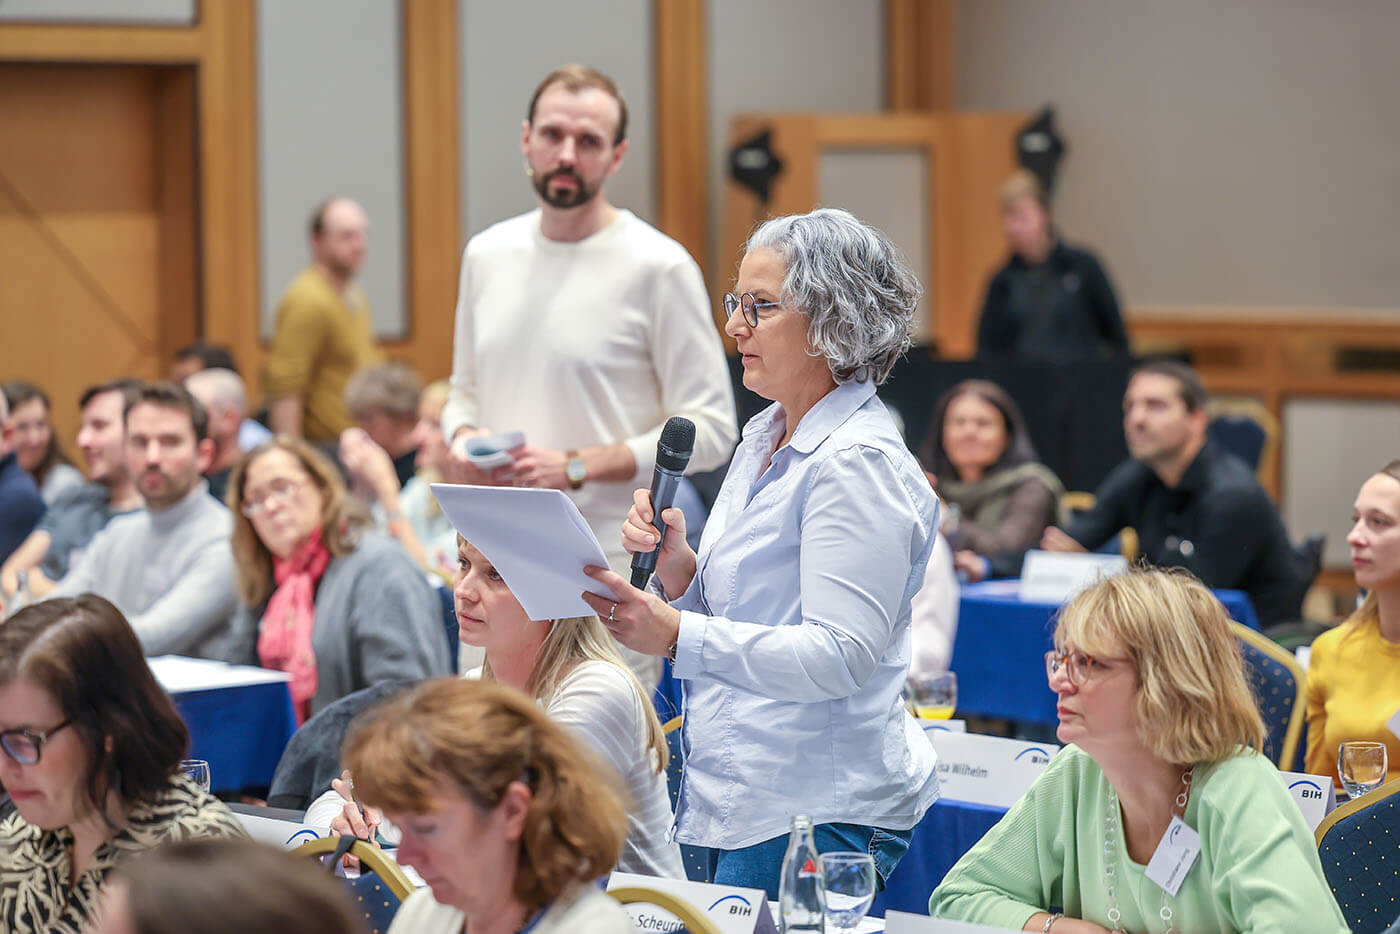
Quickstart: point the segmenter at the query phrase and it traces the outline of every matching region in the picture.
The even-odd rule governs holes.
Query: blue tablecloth
[[[915,830],[910,848],[888,881],[886,888],[876,899],[871,910],[871,915],[882,915],[890,909],[927,915],[929,896],[955,862],[1001,819],[1006,808],[940,799],[931,807]]]
[[[191,733],[190,757],[210,762],[211,790],[231,792],[247,788],[268,786],[285,746],[297,726],[288,687],[284,681],[260,684],[178,693],[170,695]]]
[[[1017,595],[1017,580],[972,583],[962,587],[957,630],[950,668],[958,675],[958,716],[975,715],[1050,726],[1056,725],[1056,699],[1045,678],[1044,655],[1052,646],[1056,604],[1022,602]],[[1247,594],[1236,590],[1216,590],[1216,594],[1232,618],[1257,631],[1259,623]]]

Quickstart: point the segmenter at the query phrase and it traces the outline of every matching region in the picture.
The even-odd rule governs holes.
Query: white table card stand
[[[688,902],[702,912],[724,934],[778,934],[764,891],[756,889],[734,887],[615,871],[610,877],[607,887],[609,891],[619,887],[638,886],[659,890]],[[672,930],[676,922],[672,915],[654,906],[638,904],[627,906],[638,931],[650,932]]]
[[[1127,571],[1128,563],[1122,556],[1087,553],[1062,553],[1031,550],[1026,555],[1020,580],[1019,599],[1023,602],[1057,604],[1063,604],[1080,591],[1103,579]]]
[[[925,731],[938,755],[937,771],[941,797],[964,802],[1008,808],[1023,796],[1060,747],[1052,743],[1035,743],[970,733]]]
[[[1330,777],[1321,776],[1297,772],[1279,771],[1279,776],[1301,810],[1310,830],[1315,831],[1324,818],[1337,806],[1335,790]]]

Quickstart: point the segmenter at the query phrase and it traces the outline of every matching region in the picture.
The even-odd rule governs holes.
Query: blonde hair
[[[647,740],[657,772],[665,771],[669,757],[669,752],[662,726],[639,681],[620,655],[612,637],[597,616],[589,616],[557,619],[549,623],[550,629],[536,657],[530,676],[529,686],[537,700],[547,705],[557,692],[561,683],[572,669],[585,661],[598,661],[614,665],[622,672],[635,691],[646,723]],[[495,680],[488,658],[483,664],[482,679]]]
[[[1020,199],[1030,197],[1044,210],[1049,211],[1049,199],[1045,187],[1033,173],[1024,169],[1019,169],[1011,174],[1002,184],[999,190],[999,204],[1004,209]]]
[[[1089,654],[1128,656],[1137,672],[1136,717],[1140,738],[1156,756],[1175,764],[1213,763],[1229,757],[1242,746],[1259,751],[1266,735],[1224,607],[1202,583],[1181,570],[1135,569],[1102,581],[1079,594],[1060,613],[1055,635],[1056,646],[1071,645]]]
[[[450,677],[430,680],[366,713],[351,726],[342,758],[355,777],[357,793],[364,802],[396,814],[428,814],[440,805],[442,785],[453,786],[481,809],[497,808],[512,782],[523,781],[531,791],[512,886],[513,898],[531,911],[546,906],[576,883],[591,881],[613,870],[625,839],[627,818],[622,796],[611,780],[612,771],[596,763],[567,730],[551,721],[532,699],[504,685]]]
[[[273,450],[282,450],[292,455],[310,477],[320,493],[322,501],[322,538],[331,554],[339,558],[354,551],[361,533],[368,524],[368,517],[361,506],[350,497],[337,469],[328,460],[305,441],[285,435],[279,435],[257,446],[242,456],[232,469],[227,496],[227,505],[233,515],[232,549],[235,561],[239,597],[249,607],[259,607],[266,601],[274,589],[272,555],[242,511],[246,477],[249,467],[260,457]]]

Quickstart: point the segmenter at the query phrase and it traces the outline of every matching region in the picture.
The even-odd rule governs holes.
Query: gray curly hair
[[[825,358],[837,384],[874,380],[877,385],[885,381],[898,358],[910,347],[913,315],[923,289],[896,247],[880,230],[862,223],[846,210],[823,208],[806,214],[777,217],[762,224],[749,240],[745,250],[770,249],[781,255],[787,267],[780,300],[810,316],[808,339],[814,350]]]

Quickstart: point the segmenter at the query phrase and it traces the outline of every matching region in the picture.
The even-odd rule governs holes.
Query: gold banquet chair
[[[705,916],[701,910],[692,904],[666,892],[654,888],[639,886],[625,886],[610,890],[608,894],[623,905],[636,904],[650,904],[662,909],[671,914],[684,925],[689,934],[720,934],[719,928]]]
[[[1388,782],[1372,792],[1340,806],[1324,819],[1315,832],[1321,865],[1328,884],[1347,923],[1355,934],[1386,931],[1400,914],[1400,849],[1396,845],[1400,837],[1400,778]]]
[[[1092,510],[1096,504],[1096,494],[1084,491],[1067,491],[1060,498],[1057,510],[1057,521],[1062,527],[1068,525],[1076,515]],[[1136,561],[1139,551],[1139,541],[1135,528],[1125,527],[1117,533],[1120,554],[1131,564]]]
[[[331,836],[310,841],[293,850],[293,855],[314,858],[320,861],[333,853],[337,862],[341,853],[347,852],[361,860],[361,876],[357,879],[345,879],[347,894],[355,898],[355,909],[363,914],[367,928],[373,934],[384,934],[400,906],[416,888],[402,869],[387,853],[363,840],[354,839],[348,845],[343,842],[353,838]]]
[[[1300,743],[1305,715],[1306,674],[1293,655],[1264,635],[1232,620],[1229,625],[1232,633],[1239,642],[1247,677],[1266,727],[1265,753],[1282,771],[1301,771]]]

